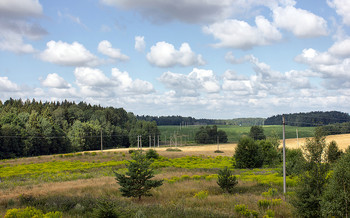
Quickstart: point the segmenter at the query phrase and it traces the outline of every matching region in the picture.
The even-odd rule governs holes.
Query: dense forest
[[[301,126],[305,127],[314,126],[319,126],[331,124],[340,123],[350,122],[350,115],[347,113],[340,112],[336,111],[322,112],[316,111],[318,112],[301,113],[285,114],[285,121],[286,125],[295,126]],[[282,123],[282,116],[284,115],[276,115],[266,119],[264,123],[266,125],[281,125]]]
[[[78,103],[66,101],[60,102],[44,102],[33,100],[9,99],[4,102],[0,102],[0,159],[28,156],[32,156],[52,154],[101,149],[101,141],[104,148],[137,146],[137,136],[141,135],[142,143],[147,145],[149,135],[155,136],[160,134],[155,121],[151,122],[139,120],[131,113],[127,113],[123,108],[104,107],[87,104],[83,102]]]
[[[246,126],[259,125],[263,125],[265,119],[263,118],[246,118],[226,119],[228,120],[220,119],[197,119],[192,117],[172,116],[147,116],[143,115],[141,116],[137,116],[135,117],[139,120],[152,121],[156,122],[158,126],[171,125],[237,125]]]

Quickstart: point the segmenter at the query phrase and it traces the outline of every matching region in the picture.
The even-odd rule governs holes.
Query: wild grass
[[[152,164],[156,167],[156,179],[165,179],[164,185],[151,191],[154,197],[144,197],[140,203],[138,200],[122,197],[118,189],[119,187],[114,178],[113,169],[125,170],[124,165],[131,156],[126,152],[115,152],[100,153],[96,152],[96,155],[82,153],[23,160],[4,162],[0,163],[0,169],[2,180],[0,192],[0,215],[4,215],[7,209],[32,206],[41,210],[45,213],[52,211],[61,211],[64,217],[94,217],[98,210],[99,199],[105,198],[112,202],[118,212],[124,217],[132,217],[142,214],[148,217],[229,217],[242,216],[235,211],[235,205],[245,204],[248,210],[257,211],[261,217],[267,212],[259,207],[259,200],[267,199],[261,194],[272,187],[278,190],[275,198],[282,198],[280,183],[280,177],[277,173],[278,169],[234,170],[234,174],[238,176],[239,182],[233,194],[225,194],[217,184],[217,171],[227,166],[232,168],[232,158],[228,156],[185,156],[172,158],[163,156]],[[276,215],[286,217],[290,216],[292,209],[288,202],[282,202],[281,204],[271,208]]]

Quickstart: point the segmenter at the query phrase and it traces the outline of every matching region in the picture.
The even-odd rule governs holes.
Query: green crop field
[[[194,138],[196,133],[201,126],[197,125],[192,125],[184,127],[176,126],[158,126],[161,133],[161,139],[163,143],[169,144],[170,140],[172,140],[172,144],[174,144],[175,136],[177,135],[178,144],[190,144],[194,143]],[[248,135],[251,127],[244,126],[228,125],[218,125],[218,130],[224,130],[228,137],[228,142],[233,143],[237,142],[243,135]],[[298,131],[298,137],[300,138],[313,136],[315,127],[304,127],[286,126],[286,138],[296,138],[296,131]],[[273,125],[269,126],[263,126],[264,132],[267,137],[271,137],[277,135],[281,140],[283,136],[282,133],[282,125]]]

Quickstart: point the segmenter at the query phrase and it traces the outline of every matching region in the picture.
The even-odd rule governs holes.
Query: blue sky
[[[285,113],[337,110],[350,113],[350,87],[350,0],[340,0],[303,1],[285,0],[225,0],[221,1],[207,0],[176,1],[160,0],[54,0],[50,1],[28,0],[0,0],[0,99],[17,98],[47,101],[60,101],[65,99],[77,102],[83,101],[104,106],[122,107],[128,111],[140,115],[176,115],[209,118],[265,117]]]

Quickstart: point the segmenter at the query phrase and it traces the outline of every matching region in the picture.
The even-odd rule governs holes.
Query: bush
[[[224,151],[219,150],[215,150],[214,153],[224,153]]]
[[[236,213],[237,213],[243,216],[248,217],[258,217],[258,212],[253,210],[249,210],[247,206],[243,204],[241,205],[235,205],[234,209]]]
[[[270,189],[266,192],[264,192],[263,191],[262,196],[267,197],[274,197],[278,195],[278,192],[276,188],[268,188]]]
[[[45,214],[40,210],[33,207],[28,207],[24,209],[11,209],[7,211],[4,217],[5,218],[33,218],[31,217],[40,218],[62,218],[62,213],[57,211],[55,212],[50,212],[46,214]]]
[[[159,155],[156,150],[152,149],[148,149],[150,150],[147,150],[146,154],[146,158],[149,159],[158,159],[159,157]]]
[[[201,191],[197,193],[195,193],[194,197],[198,199],[203,200],[207,198],[209,194],[208,191]]]
[[[218,175],[218,179],[217,183],[224,191],[228,193],[232,193],[233,191],[234,185],[235,187],[238,183],[236,176],[234,176],[230,170],[226,167],[224,169],[220,170],[219,169]]]
[[[167,148],[166,151],[175,152],[181,152],[182,150],[178,148]]]
[[[100,218],[115,218],[119,217],[119,215],[116,209],[116,205],[112,202],[106,199],[99,199],[97,204],[97,208],[94,212],[95,217]]]
[[[234,156],[234,157],[236,161],[236,167],[239,168],[258,168],[262,166],[263,164],[263,159],[261,150],[259,144],[249,137],[244,137],[239,140]]]

